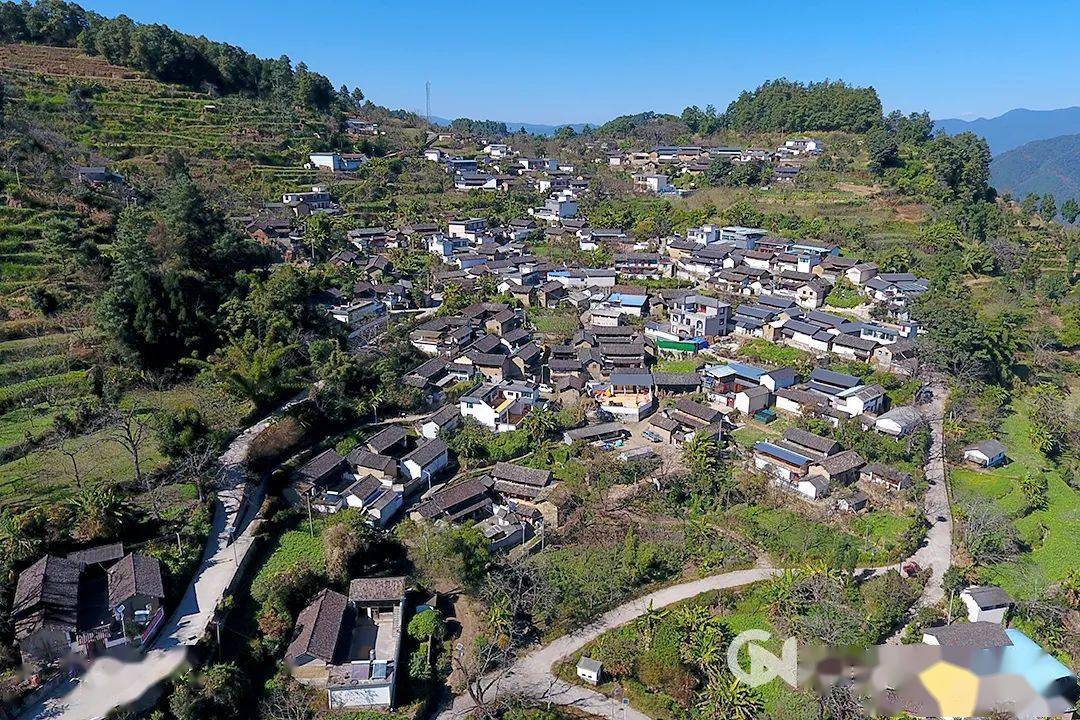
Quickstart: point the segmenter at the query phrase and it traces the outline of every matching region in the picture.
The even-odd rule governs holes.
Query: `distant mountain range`
[[[495,122],[504,122],[510,132],[516,132],[522,129],[531,134],[543,136],[551,136],[558,130],[567,125],[556,125],[529,123],[502,121]],[[444,126],[449,126],[453,120],[432,115],[431,122]],[[589,123],[574,123],[569,125],[577,132],[580,132]]]
[[[993,118],[980,118],[973,120],[951,119],[935,120],[935,128],[953,134],[969,131],[985,138],[995,156],[1034,141],[1080,133],[1080,106],[1050,110],[1015,109]]]
[[[1054,195],[1059,204],[1069,197],[1080,199],[1080,134],[1072,134],[1030,142],[995,157],[991,164],[992,185],[1000,192],[1009,192],[1019,198],[1031,193]]]

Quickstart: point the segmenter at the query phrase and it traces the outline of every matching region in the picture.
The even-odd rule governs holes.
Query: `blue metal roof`
[[[757,443],[754,447],[755,451],[759,451],[772,456],[796,466],[801,466],[810,463],[811,459],[782,447],[776,445],[772,443],[762,441]]]
[[[730,368],[739,376],[750,379],[758,379],[769,371],[757,367],[742,363],[729,361],[726,366]]]

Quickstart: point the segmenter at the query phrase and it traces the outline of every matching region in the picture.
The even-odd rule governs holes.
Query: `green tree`
[[[1045,222],[1050,222],[1056,218],[1058,213],[1058,209],[1054,198],[1052,194],[1046,193],[1041,198],[1039,206],[1039,215]]]
[[[547,406],[534,406],[521,422],[523,427],[535,443],[539,444],[558,430],[559,426],[558,418],[553,410]]]
[[[894,134],[884,127],[879,125],[871,129],[865,136],[868,155],[869,155],[868,168],[874,174],[882,174],[885,168],[893,166],[898,160],[899,147]]]
[[[78,523],[74,533],[76,539],[84,541],[113,538],[130,516],[129,506],[112,488],[97,486],[95,487],[84,487],[71,501]]]
[[[721,676],[711,680],[702,693],[700,699],[695,708],[698,717],[704,720],[716,718],[723,718],[731,720],[755,720],[764,709],[760,696],[755,689],[731,676]]]
[[[1025,499],[1025,515],[1033,511],[1045,509],[1048,504],[1048,482],[1046,476],[1040,472],[1029,472],[1019,477],[1019,484]]]
[[[246,675],[235,665],[230,663],[209,666],[200,676],[191,671],[180,677],[175,683],[168,702],[171,714],[177,720],[231,720],[244,714],[248,681]]]
[[[287,391],[294,391],[301,387],[300,370],[296,360],[298,345],[260,339],[249,331],[241,340],[231,343],[218,351],[206,362],[192,358],[184,359],[185,364],[190,364],[204,369],[222,386],[237,396],[252,401],[258,408],[263,408],[282,397]]]
[[[1021,211],[1028,217],[1035,215],[1038,209],[1039,201],[1039,197],[1034,193],[1030,193],[1024,197],[1020,204]]]
[[[1080,216],[1080,205],[1075,198],[1068,198],[1062,203],[1061,210],[1062,216],[1067,223],[1074,224]]]

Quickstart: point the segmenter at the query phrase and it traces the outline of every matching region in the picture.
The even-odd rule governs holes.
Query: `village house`
[[[461,426],[462,418],[458,406],[453,404],[446,404],[421,423],[420,430],[421,436],[428,439],[434,439]]]
[[[587,385],[589,394],[597,403],[600,409],[624,421],[638,421],[652,413],[656,407],[656,398],[653,389],[653,379],[651,373],[620,370],[613,370],[607,381],[594,382]]]
[[[892,492],[899,492],[912,486],[912,478],[910,474],[878,463],[873,463],[864,466],[860,471],[860,481],[883,486]]]
[[[459,411],[464,418],[472,418],[495,433],[516,430],[522,420],[539,400],[539,390],[534,384],[508,381],[501,383],[484,383],[459,398]]]
[[[876,430],[892,437],[902,437],[908,435],[924,422],[924,418],[921,412],[913,406],[900,406],[891,409],[877,416],[874,426]]]
[[[704,337],[708,338],[726,335],[728,330],[730,306],[714,298],[692,294],[672,301],[669,311],[670,332],[682,338],[695,337]]]
[[[326,589],[322,591],[299,613],[292,641],[285,652],[285,662],[291,674],[300,684],[326,690],[328,706],[332,709],[359,708],[394,708],[399,667],[402,626],[406,603],[406,587],[404,577],[355,579],[351,582],[348,596]]]
[[[406,481],[402,492],[407,496],[423,488],[429,489],[432,482],[449,463],[447,444],[440,438],[436,438],[425,442],[419,443],[415,449],[403,457],[400,462],[400,471],[402,476]]]
[[[117,543],[74,553],[67,558],[46,554],[19,574],[10,611],[12,629],[24,664],[30,668],[43,668],[75,656],[96,656],[120,645],[141,645],[160,626],[164,594],[160,564],[156,558],[124,552],[121,544]]]
[[[1004,625],[1009,611],[1014,603],[1013,599],[1003,590],[999,587],[991,586],[969,586],[960,593],[960,598],[968,610],[968,622],[991,622]]]
[[[830,455],[812,464],[809,469],[809,474],[822,477],[826,480],[827,488],[838,485],[848,485],[858,479],[860,469],[865,465],[865,461],[859,454],[852,450],[845,450]]]

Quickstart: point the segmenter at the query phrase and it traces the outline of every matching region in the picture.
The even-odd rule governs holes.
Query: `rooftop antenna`
[[[430,81],[425,82],[426,100],[426,120],[430,125],[431,119],[431,112],[430,93],[431,85]]]

